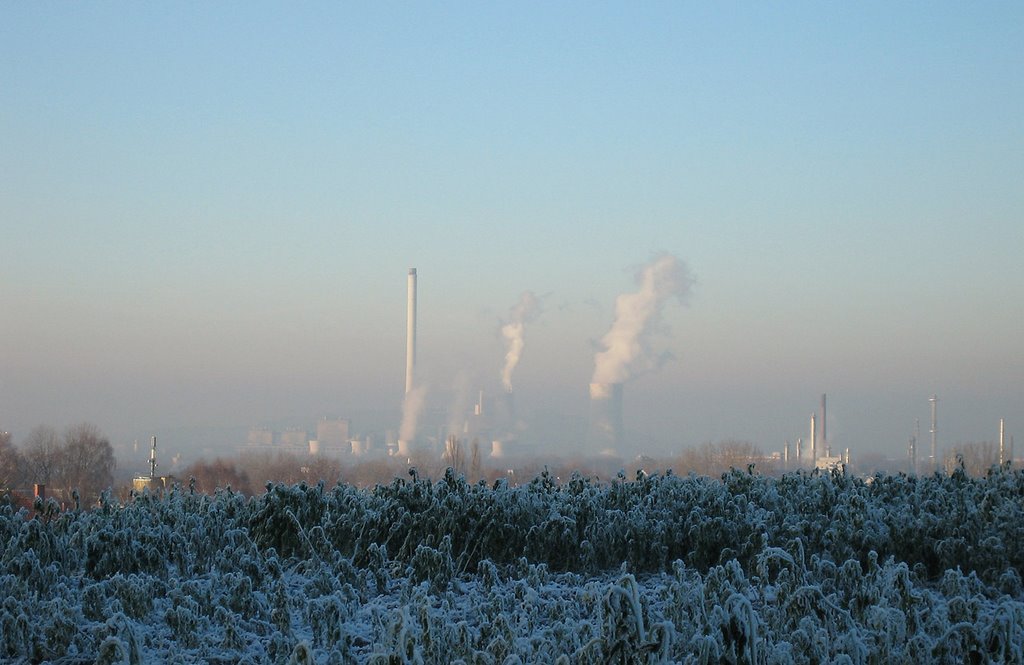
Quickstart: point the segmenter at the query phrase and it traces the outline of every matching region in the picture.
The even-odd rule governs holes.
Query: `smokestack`
[[[999,462],[1001,466],[1006,460],[1005,438],[1004,435],[1005,432],[1004,427],[1004,419],[1000,417],[999,426]]]
[[[591,401],[590,426],[590,442],[602,452],[618,452],[623,440],[623,383],[592,383],[588,386]]]
[[[812,466],[816,465],[817,452],[816,445],[816,417],[813,412],[810,417],[810,459]]]
[[[150,468],[150,477],[151,479],[156,477],[155,472],[157,466],[156,457],[157,436],[152,436],[151,443]]]
[[[797,464],[799,467],[802,461],[803,445],[802,437],[798,437],[796,444],[796,456]]]
[[[827,438],[826,421],[826,394],[823,393],[821,397],[820,416],[820,445],[818,446],[819,450],[823,450],[826,457],[830,457],[831,453],[829,443]]]
[[[407,354],[406,377],[405,393],[409,394],[413,390],[416,346],[417,271],[415,267],[408,270],[407,301]]]

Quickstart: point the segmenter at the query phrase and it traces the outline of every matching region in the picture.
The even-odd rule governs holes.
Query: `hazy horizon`
[[[630,379],[623,390],[626,434],[656,455],[727,438],[749,440],[769,452],[803,435],[823,393],[829,396],[828,430],[834,446],[900,458],[918,417],[927,442],[930,395],[939,395],[939,445],[996,439],[1002,417],[1009,436],[1023,431],[1024,211],[1024,7],[1019,4],[837,5],[383,5],[256,5],[9,4],[0,8],[0,308],[0,427],[20,441],[33,426],[95,422],[120,450],[150,433],[215,431],[330,415],[352,418],[354,432],[400,420],[404,387],[407,268],[419,272],[418,374],[434,414],[501,389],[507,351],[501,331],[524,292],[536,293],[540,313],[525,323],[522,353],[511,377],[518,407],[545,439],[560,439],[557,423],[585,419],[596,353],[614,321],[616,297],[637,290],[634,274],[661,252],[680,258],[696,278],[684,303],[666,302],[649,343],[661,366]]]

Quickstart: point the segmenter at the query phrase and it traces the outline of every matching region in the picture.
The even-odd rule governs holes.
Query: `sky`
[[[624,390],[626,429],[651,452],[666,453],[710,441],[742,438],[771,451],[805,433],[822,393],[829,393],[829,434],[837,447],[901,457],[917,417],[927,432],[930,395],[939,395],[939,445],[995,439],[1001,416],[1024,443],[1024,223],[1024,6],[1020,3],[302,3],[5,3],[0,8],[0,423],[19,440],[34,426],[94,422],[118,445],[156,430],[235,427],[325,415],[352,416],[354,430],[399,418],[404,382],[406,272],[419,269],[418,376],[428,388],[428,409],[445,410],[466,390],[498,391],[504,356],[500,328],[524,291],[537,293],[543,312],[525,327],[525,347],[513,381],[519,407],[538,420],[586,418],[587,386],[618,295],[636,290],[635,274],[664,252],[683,260],[695,279],[685,303],[667,303],[651,344],[671,361],[629,381]],[[581,445],[568,434],[537,428],[551,450]]]

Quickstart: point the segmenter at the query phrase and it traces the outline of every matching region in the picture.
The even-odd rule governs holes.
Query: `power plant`
[[[425,384],[416,382],[418,270],[408,268],[406,296],[407,326],[405,384],[400,435],[396,437],[391,429],[383,439],[389,455],[405,458],[417,453],[442,453],[438,446],[454,435],[459,443],[490,444],[490,458],[518,457],[530,443],[525,423],[517,417],[511,378],[524,350],[526,325],[539,317],[541,299],[528,291],[523,293],[500,328],[506,351],[501,376],[503,387],[485,402],[483,389],[469,410],[461,397],[448,413],[448,426],[438,425],[439,409],[428,413],[427,435],[417,437],[417,419],[425,407]],[[589,452],[617,456],[630,451],[624,424],[624,385],[658,365],[648,337],[657,326],[661,309],[670,298],[683,296],[690,285],[684,268],[672,257],[661,257],[644,268],[638,291],[617,296],[615,318],[609,331],[601,340],[588,390],[588,421],[575,418],[570,425],[576,439],[585,432]],[[266,427],[251,428],[246,448],[308,449],[310,455],[350,452],[353,457],[365,457],[375,452],[365,431],[353,439],[345,419],[324,419],[317,426],[316,438],[307,438],[308,430],[293,427],[280,434]],[[800,468],[834,469],[850,460],[850,449],[841,447],[842,441],[831,441],[828,430],[827,393],[821,393],[819,407],[809,415],[810,432],[785,441],[782,451],[764,459],[779,459],[783,469]],[[906,466],[912,474],[923,468],[919,421],[915,420],[914,432],[906,447]],[[999,419],[998,460],[1002,465],[1014,459],[1013,437],[1006,434],[1004,419]],[[939,467],[937,439],[937,395],[928,398],[931,409],[931,470]],[[155,468],[150,469],[149,479],[155,476]]]

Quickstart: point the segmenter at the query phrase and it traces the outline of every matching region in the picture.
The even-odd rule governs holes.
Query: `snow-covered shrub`
[[[179,488],[160,496],[144,493],[121,506],[107,499],[99,510],[20,510],[0,504],[0,660],[39,662],[69,655],[81,662],[156,662],[442,662],[487,663],[570,662],[960,662],[979,657],[997,662],[1024,662],[1024,474],[1001,467],[988,476],[876,476],[870,483],[835,472],[794,473],[775,479],[735,470],[717,479],[651,474],[601,483],[575,475],[562,485],[548,473],[523,486],[469,484],[452,472],[435,482],[413,475],[367,491],[348,486],[270,485],[266,494],[250,499],[226,490],[209,497]]]

